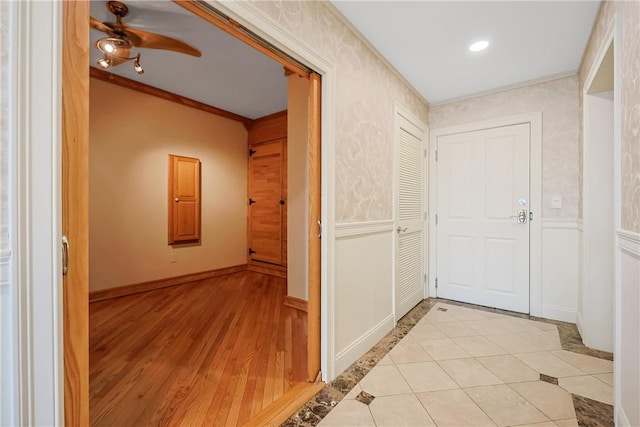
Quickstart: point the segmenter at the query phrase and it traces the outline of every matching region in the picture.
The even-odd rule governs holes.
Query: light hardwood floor
[[[306,334],[307,328],[306,313],[283,306],[286,289],[286,280],[249,271],[198,282],[90,304],[90,419],[93,426],[181,425],[185,426],[218,425],[232,426],[244,424],[285,393],[306,380],[307,360]]]

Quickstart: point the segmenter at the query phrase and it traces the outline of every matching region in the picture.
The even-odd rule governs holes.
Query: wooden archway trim
[[[310,74],[310,70],[262,40],[257,36],[237,22],[203,3],[192,1],[178,1],[174,0],[175,3],[238,39],[244,42],[284,66],[290,72],[296,73],[303,77],[308,78]]]

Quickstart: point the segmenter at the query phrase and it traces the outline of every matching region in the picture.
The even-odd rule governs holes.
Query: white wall
[[[336,328],[335,345],[336,356],[335,365],[336,372],[341,372],[379,341],[394,326],[393,307],[393,290],[391,286],[393,279],[392,257],[393,253],[393,221],[381,221],[377,223],[368,222],[340,224],[336,226],[336,255],[335,270],[336,276],[335,317],[339,324]],[[357,307],[353,304],[357,300]]]
[[[582,336],[584,344],[592,348],[610,352],[614,350],[614,200],[614,114],[613,91],[584,96],[584,113],[585,117],[584,130],[583,161],[584,172],[583,185],[583,258],[582,263],[584,281],[580,283],[582,299],[579,301]]]
[[[242,123],[92,78],[90,88],[90,253],[90,290],[95,291],[238,265],[246,264],[247,132]],[[168,154],[199,158],[201,162],[201,239],[199,243],[168,245]]]
[[[309,80],[292,73],[288,78],[287,148],[287,204],[287,295],[304,300],[308,299],[308,138],[308,106]]]
[[[0,397],[0,425],[17,425],[16,412],[16,390],[15,373],[17,369],[16,356],[16,336],[15,332],[16,324],[16,299],[14,283],[11,276],[11,240],[10,236],[11,224],[9,200],[12,198],[10,180],[13,171],[9,171],[10,160],[14,160],[11,140],[15,140],[10,131],[10,123],[9,112],[15,99],[13,95],[10,68],[15,65],[15,54],[12,43],[4,42],[12,32],[17,31],[15,19],[15,9],[12,2],[0,2],[0,37],[3,41],[0,45],[0,98],[0,349]]]
[[[621,283],[620,308],[620,320],[618,336],[620,343],[620,353],[614,356],[619,360],[619,374],[616,378],[620,385],[617,415],[618,425],[635,426],[640,426],[640,402],[638,398],[640,394],[640,360],[637,355],[640,355],[640,234],[626,231],[618,231],[618,247],[620,258],[620,279]]]
[[[578,304],[578,280],[580,253],[580,240],[579,223],[575,220],[543,220],[542,227],[542,317],[575,323]]]

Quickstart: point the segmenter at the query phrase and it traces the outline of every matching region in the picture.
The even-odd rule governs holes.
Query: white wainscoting
[[[580,221],[573,219],[542,219],[542,317],[557,320],[576,323],[577,317],[580,262]]]
[[[640,234],[624,230],[617,230],[616,240],[619,259],[619,271],[617,275],[620,281],[617,299],[616,337],[618,344],[616,350],[620,353],[615,356],[616,412],[616,425],[627,426],[640,426],[640,408],[638,404],[640,400],[640,314],[638,308],[640,304]]]
[[[394,327],[393,306],[393,220],[340,224],[336,224],[335,265],[335,302],[334,306],[335,326],[335,375],[339,374],[365,353]]]

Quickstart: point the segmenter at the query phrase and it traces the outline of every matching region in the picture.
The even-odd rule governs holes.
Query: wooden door
[[[169,244],[200,241],[200,160],[193,158],[173,155],[169,155],[169,191],[168,222]]]
[[[529,157],[530,124],[520,124],[438,137],[437,190],[438,223],[437,228],[437,249],[438,253],[437,270],[438,281],[437,296],[445,298],[526,313],[529,309]]]
[[[396,322],[424,298],[423,246],[424,238],[424,197],[423,154],[426,132],[400,114],[397,116],[398,124],[396,130],[398,143],[396,193],[396,228],[397,236],[396,240],[395,293],[395,310]]]
[[[89,285],[88,236],[89,227],[88,214],[89,114],[89,1],[64,1],[63,6],[62,135],[62,233],[67,236],[70,248],[68,270],[63,280],[63,332],[64,382],[64,421],[66,426],[89,426],[89,350],[88,289]]]
[[[315,73],[311,73],[309,78],[308,127],[309,136],[308,141],[308,165],[309,187],[308,220],[308,337],[307,349],[308,357],[308,381],[312,382],[319,379],[321,360],[320,353],[321,347],[321,237],[319,233],[321,221],[321,90],[321,76]]]
[[[283,185],[283,146],[287,141],[283,138],[251,146],[252,152],[249,163],[249,254],[251,260],[265,262],[278,265],[282,265],[283,249],[282,243],[283,234],[282,211],[286,209],[282,192]]]

